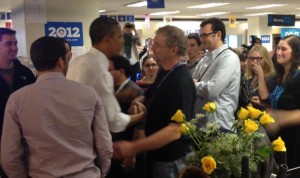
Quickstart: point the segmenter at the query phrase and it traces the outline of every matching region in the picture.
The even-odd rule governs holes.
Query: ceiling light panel
[[[231,12],[212,12],[214,13],[209,13],[199,14],[196,16],[216,16],[221,15],[228,14]]]
[[[208,8],[220,6],[227,5],[231,3],[206,3],[208,4],[204,4],[192,6],[186,7],[189,8]]]
[[[140,7],[147,6],[147,1],[142,1],[140,2],[139,2],[131,4],[128,4],[125,6],[130,7]]]
[[[257,6],[246,8],[244,9],[260,9],[271,8],[276,7],[285,6],[288,4],[269,4],[265,5]]]
[[[160,12],[150,13],[150,15],[156,16],[163,15],[167,15],[180,13],[180,11],[162,11],[164,12]]]

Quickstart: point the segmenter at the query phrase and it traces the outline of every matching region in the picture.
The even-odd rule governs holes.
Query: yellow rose
[[[179,129],[180,133],[183,134],[187,134],[189,130],[189,129],[185,123],[181,123]]]
[[[171,120],[175,121],[179,123],[181,123],[185,121],[185,116],[180,109],[178,110],[177,111],[172,117]]]
[[[259,124],[266,125],[264,124],[274,123],[275,122],[273,118],[268,114],[265,112],[263,112],[263,114],[260,118],[259,122],[261,123]]]
[[[278,139],[273,141],[272,143],[273,149],[274,150],[280,152],[285,152],[286,151],[285,142],[280,138],[282,137],[278,137]]]
[[[250,106],[247,107],[250,115],[252,119],[256,119],[263,113],[261,111]]]
[[[210,174],[216,169],[216,162],[212,156],[206,156],[201,159],[202,167],[205,173]]]
[[[205,111],[210,113],[211,112],[217,111],[216,110],[216,104],[213,102],[209,102],[205,104],[203,108]]]
[[[245,123],[244,132],[248,134],[248,133],[252,133],[256,131],[257,129],[258,131],[258,126],[255,121],[254,121],[250,119],[246,120],[245,119]]]
[[[242,108],[238,111],[238,115],[237,115],[239,119],[246,120],[248,118],[249,114],[249,113],[245,108],[241,107]]]

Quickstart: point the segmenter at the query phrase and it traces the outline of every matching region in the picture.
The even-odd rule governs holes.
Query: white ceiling
[[[154,12],[165,11],[180,11],[180,14],[171,15],[175,18],[196,18],[202,19],[207,17],[196,16],[198,14],[214,12],[230,12],[230,14],[223,15],[216,17],[223,18],[228,18],[228,16],[233,15],[243,19],[248,17],[243,15],[247,14],[265,12],[269,12],[277,14],[297,14],[296,18],[300,18],[300,0],[242,0],[215,0],[217,1],[209,0],[165,0],[165,9],[147,9],[147,7],[135,8],[124,6],[127,4],[140,1],[138,0],[110,0],[112,1],[104,0],[99,0],[100,2],[99,9],[103,9],[107,10],[107,13],[111,15],[134,15],[138,18],[143,18],[145,14]],[[189,9],[186,7],[190,6],[208,3],[212,2],[216,2],[231,3],[228,5],[222,6],[204,9]],[[254,6],[263,5],[267,4],[289,4],[285,6],[266,9],[254,10],[245,9],[245,8]],[[5,12],[10,11],[10,0],[0,0],[0,12]],[[151,16],[151,18],[163,18],[160,16]],[[64,1],[62,0],[56,0],[59,1]],[[86,1],[87,3],[90,1]]]
[[[300,0],[165,0],[165,9],[147,9],[147,7],[135,8],[130,7],[126,7],[125,4],[141,1],[139,0],[111,0],[113,3],[107,3],[107,0],[100,0],[100,9],[105,9],[111,14],[137,15],[135,17],[144,17],[144,14],[149,13],[163,11],[180,11],[180,13],[172,15],[174,19],[175,18],[198,18],[202,19],[207,17],[196,16],[198,14],[216,12],[230,12],[230,14],[224,15],[216,17],[223,18],[227,18],[231,15],[237,16],[237,18],[247,18],[244,14],[267,12],[271,12],[277,14],[296,14],[300,15],[300,7]],[[186,7],[190,6],[208,3],[213,3],[211,2],[226,3],[230,3],[230,4],[222,6],[204,9],[191,9]],[[266,9],[254,10],[245,9],[245,8],[254,6],[263,5],[267,4],[289,4],[285,6]],[[300,16],[297,17],[300,18]]]

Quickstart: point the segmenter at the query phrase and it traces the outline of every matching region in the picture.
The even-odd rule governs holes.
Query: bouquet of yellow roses
[[[216,121],[208,122],[205,129],[197,129],[196,126],[197,121],[205,116],[198,113],[195,118],[188,122],[181,110],[178,110],[171,119],[181,124],[179,131],[183,134],[188,135],[194,140],[195,145],[192,149],[195,154],[188,158],[188,165],[195,166],[202,168],[203,171],[211,177],[221,177],[225,178],[230,177],[241,177],[242,173],[242,158],[247,157],[249,161],[249,169],[250,173],[256,173],[258,164],[268,158],[273,151],[286,151],[285,145],[280,137],[270,144],[261,144],[259,147],[255,146],[255,142],[260,142],[265,135],[264,133],[259,132],[259,128],[263,125],[273,123],[275,120],[266,113],[249,106],[247,109],[241,108],[238,113],[238,117],[232,129],[232,132],[221,132],[219,124]],[[203,109],[210,113],[216,112],[216,107],[215,103],[211,102],[205,105]]]

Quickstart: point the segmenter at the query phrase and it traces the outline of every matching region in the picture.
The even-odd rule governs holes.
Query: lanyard
[[[198,82],[200,82],[202,78],[207,71],[210,65],[225,51],[226,50],[230,48],[227,48],[223,50],[219,53],[218,54],[208,65],[204,71],[202,72],[203,67],[204,67],[204,64],[203,66],[201,69],[201,71],[199,73],[200,78],[199,76],[198,78]]]
[[[157,86],[154,90],[150,100],[150,104],[149,106],[151,105],[152,101],[155,96],[157,91],[160,87],[162,84],[173,71],[180,66],[185,65],[185,62],[183,61],[178,62],[173,68],[172,66],[172,68],[163,78],[159,83]]]

